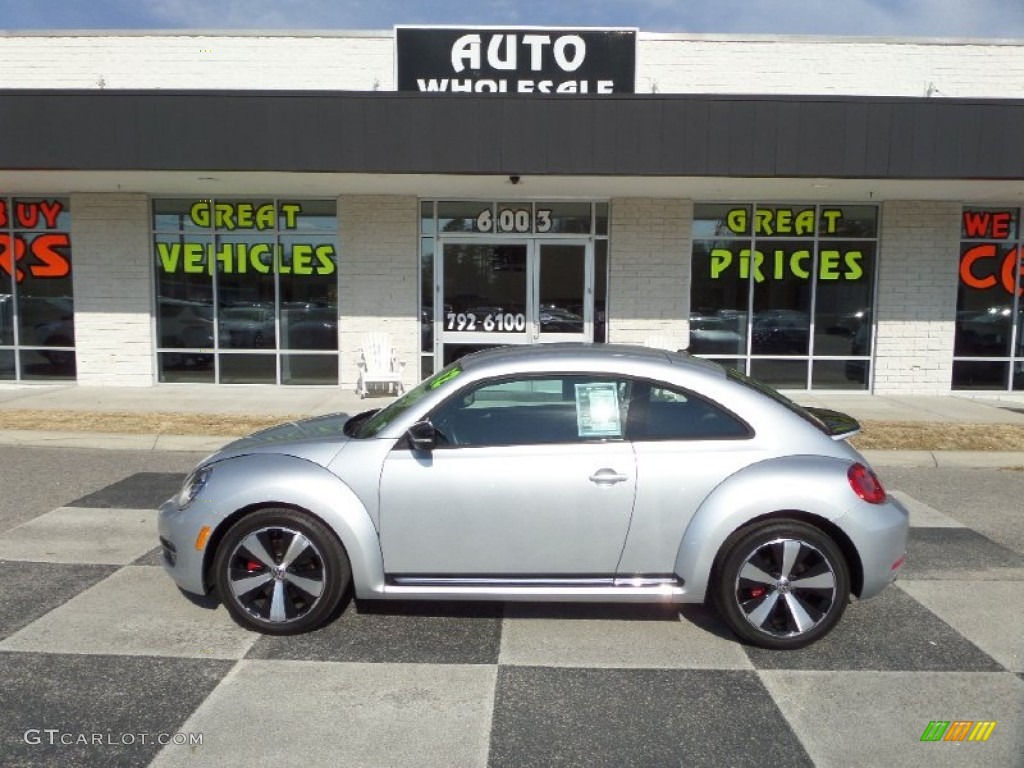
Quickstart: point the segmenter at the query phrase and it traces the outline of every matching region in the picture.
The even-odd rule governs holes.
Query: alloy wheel
[[[274,624],[284,624],[300,620],[316,607],[324,591],[327,577],[324,558],[317,546],[302,531],[284,526],[267,526],[251,532],[239,541],[227,559],[227,580],[233,597],[237,604],[256,619]]]
[[[773,637],[782,638],[803,635],[812,630],[828,617],[837,599],[837,577],[835,569],[827,556],[813,544],[798,538],[776,538],[759,544],[745,557],[736,577],[734,589],[735,601],[743,617],[757,630]]]

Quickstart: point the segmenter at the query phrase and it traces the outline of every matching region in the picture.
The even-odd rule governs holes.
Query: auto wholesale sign
[[[410,27],[396,27],[396,82],[399,91],[450,93],[551,94],[603,94],[635,92],[635,30],[508,28]]]

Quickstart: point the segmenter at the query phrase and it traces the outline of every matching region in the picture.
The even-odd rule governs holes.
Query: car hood
[[[295,421],[287,422],[255,433],[230,443],[204,460],[204,464],[256,453],[289,455],[325,466],[339,453],[351,439],[343,434],[343,426],[350,417],[344,412]]]

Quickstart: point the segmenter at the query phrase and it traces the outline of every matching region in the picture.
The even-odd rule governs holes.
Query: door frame
[[[505,237],[488,234],[447,234],[438,236],[434,256],[434,360],[444,360],[444,344],[491,345],[526,345],[572,341],[585,342],[594,340],[594,299],[595,255],[594,238],[586,236],[560,236],[540,235]],[[445,330],[446,316],[444,298],[444,261],[445,247],[450,244],[501,245],[521,245],[526,247],[526,322],[525,333],[479,332],[453,332]],[[584,329],[582,334],[568,333],[540,334],[540,271],[542,267],[542,249],[548,245],[582,246],[584,250],[584,284],[583,307]]]

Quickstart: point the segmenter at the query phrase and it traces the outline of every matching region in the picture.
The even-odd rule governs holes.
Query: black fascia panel
[[[753,123],[750,127],[751,132],[750,153],[750,177],[770,177],[776,175],[780,139],[784,134],[779,123],[779,111],[777,103],[769,101],[753,102]]]
[[[865,168],[868,158],[868,154],[870,119],[870,111],[868,105],[860,102],[848,103],[843,115],[844,125],[844,138],[841,170],[838,175],[843,177],[848,176],[856,170]]]
[[[708,95],[521,96],[375,92],[0,90],[0,170],[148,170],[470,174],[885,178],[923,179],[1024,178],[1024,101],[988,99]]]

